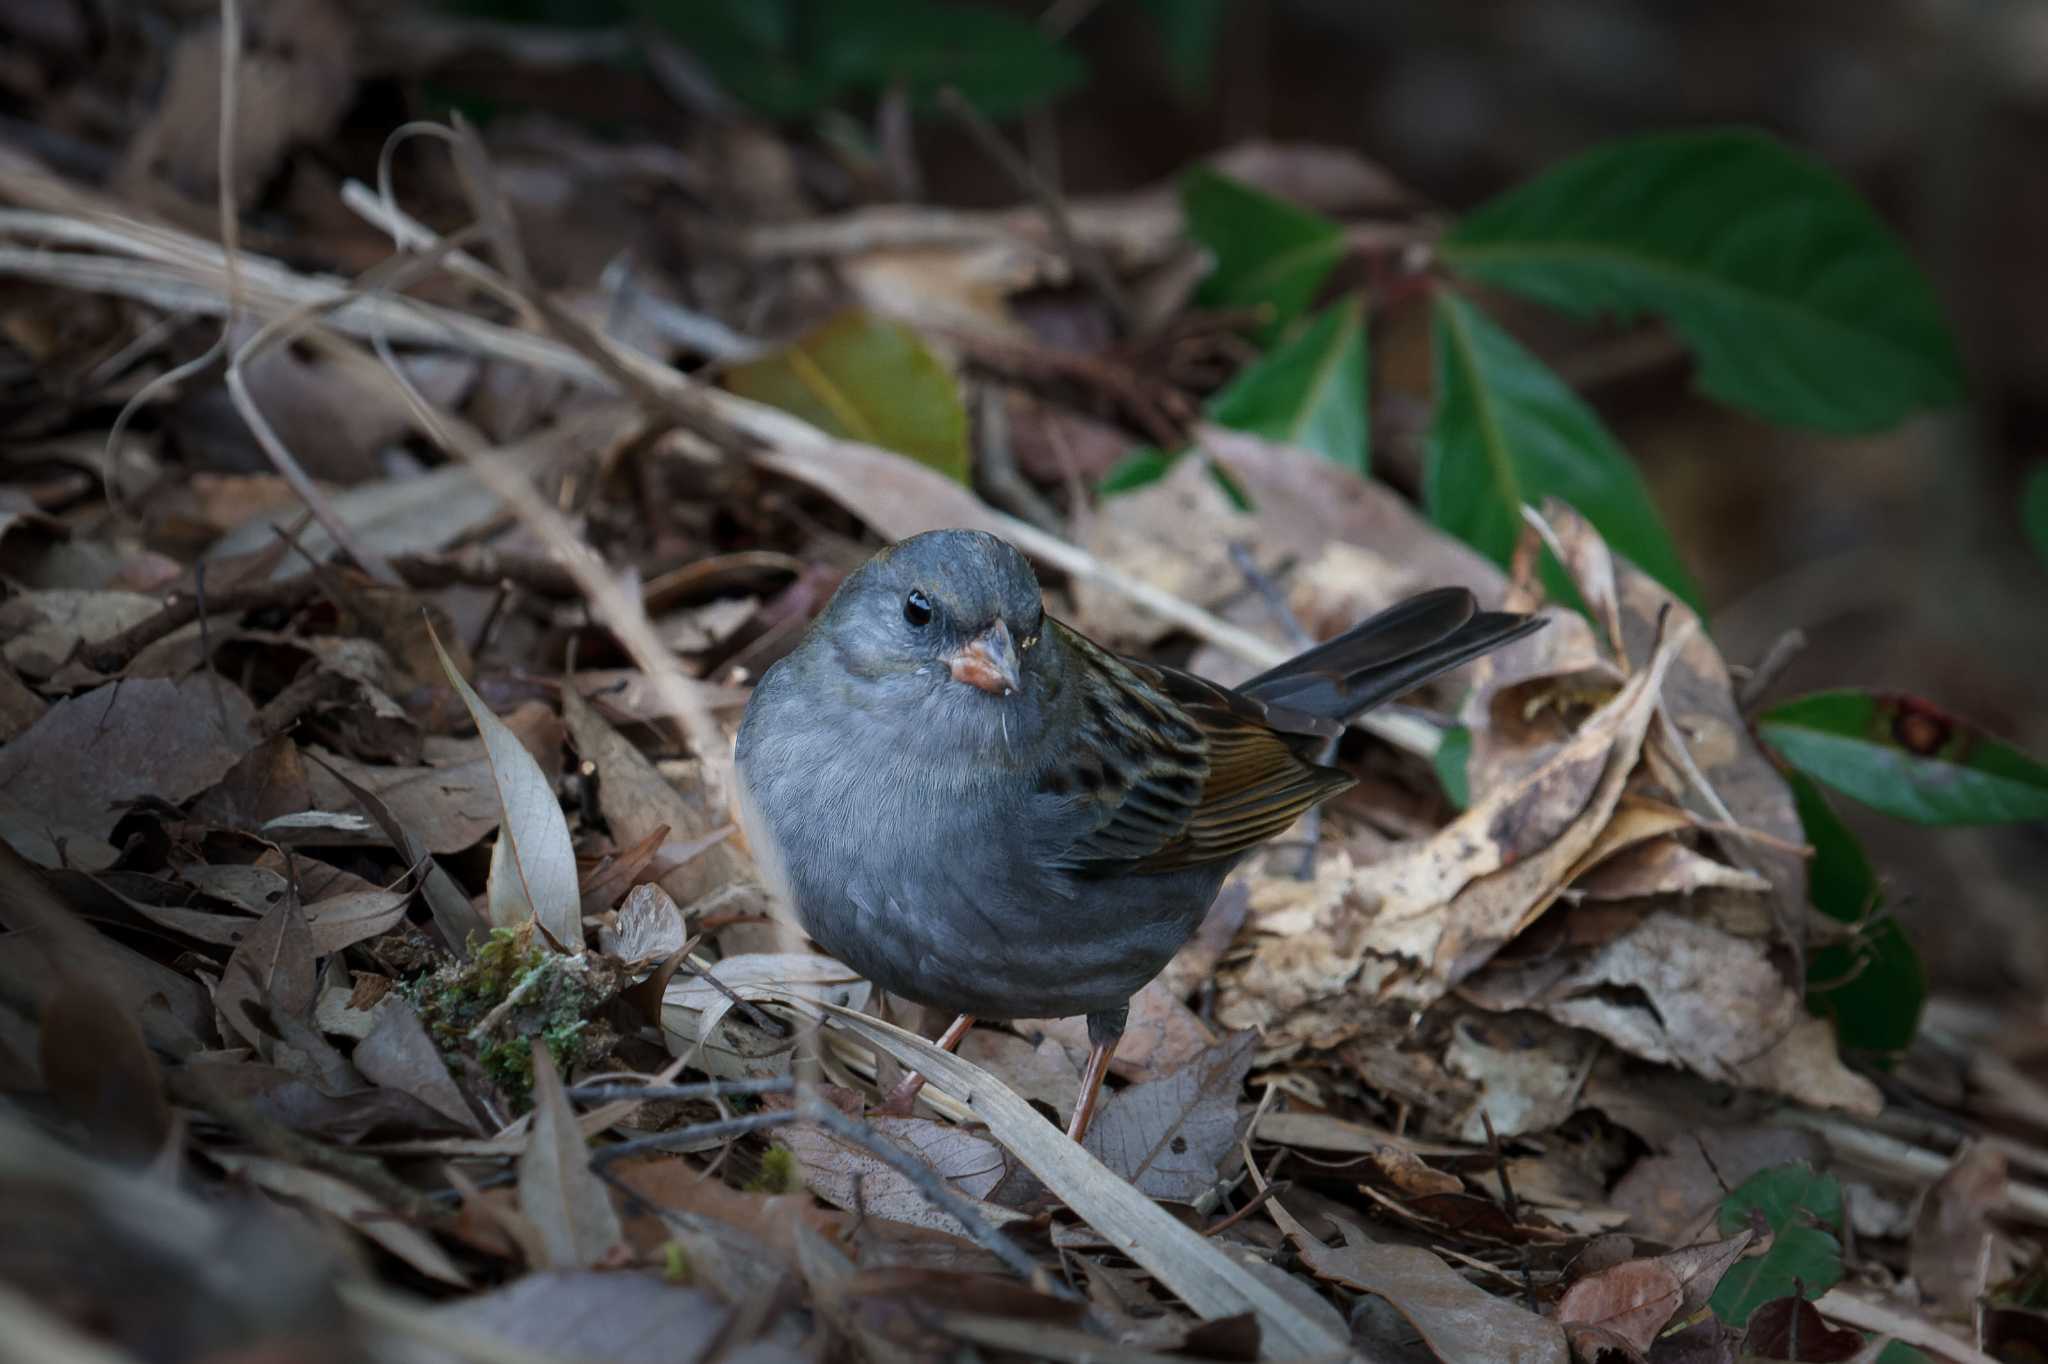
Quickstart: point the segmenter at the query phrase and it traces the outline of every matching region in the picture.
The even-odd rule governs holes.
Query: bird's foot
[[[912,1116],[917,1097],[926,1082],[926,1077],[920,1072],[910,1071],[869,1111],[876,1116],[906,1118]]]

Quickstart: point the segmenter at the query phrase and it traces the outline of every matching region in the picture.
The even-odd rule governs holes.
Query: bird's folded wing
[[[1083,670],[1082,720],[1075,750],[1058,784],[1088,797],[1095,822],[1058,860],[1082,876],[1165,872],[1228,859],[1279,833],[1316,802],[1352,784],[1350,776],[1312,764],[1298,750],[1305,740],[1336,733],[1339,726],[1265,704],[1174,669],[1118,658],[1054,621]]]

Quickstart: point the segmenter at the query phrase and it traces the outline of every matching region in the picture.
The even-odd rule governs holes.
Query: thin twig
[[[993,124],[956,89],[948,86],[939,92],[939,103],[957,120],[989,158],[1035,201],[1046,220],[1057,248],[1079,277],[1087,281],[1100,295],[1123,332],[1130,333],[1135,315],[1115,276],[1101,256],[1078,239],[1064,201],[1007,142]]]
[[[705,1100],[793,1092],[796,1083],[789,1077],[717,1080],[679,1085],[640,1085],[628,1083],[585,1084],[568,1087],[565,1092],[573,1100],[588,1102],[623,1100],[652,1102]]]
[[[1754,666],[1737,695],[1737,709],[1746,715],[1754,708],[1787,667],[1810,643],[1803,630],[1795,627],[1784,631],[1773,640],[1762,659]]]
[[[709,985],[722,995],[759,1029],[778,1039],[787,1039],[791,1034],[790,1028],[781,1020],[773,1018],[751,1002],[741,997],[715,975],[715,967],[700,967],[688,961],[680,961],[677,968]]]

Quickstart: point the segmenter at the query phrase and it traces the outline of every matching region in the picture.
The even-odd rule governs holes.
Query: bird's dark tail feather
[[[1479,611],[1472,593],[1462,588],[1443,588],[1419,595],[1372,616],[1349,631],[1244,683],[1238,690],[1268,704],[1327,719],[1346,720],[1543,626],[1542,617]]]

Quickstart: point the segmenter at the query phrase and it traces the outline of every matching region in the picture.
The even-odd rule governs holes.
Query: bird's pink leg
[[[877,1113],[887,1116],[907,1117],[911,1115],[916,1097],[926,1083],[926,1077],[920,1072],[914,1070],[905,1074],[876,1108]],[[974,1022],[973,1016],[962,1014],[957,1016],[936,1042],[940,1050],[950,1052],[955,1050]]]
[[[1080,1095],[1068,1128],[1068,1136],[1078,1144],[1082,1141],[1091,1122],[1119,1037],[1111,1037],[1092,1046],[1081,1081]]]

